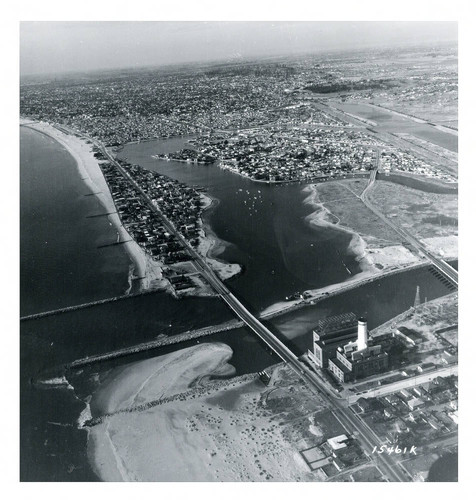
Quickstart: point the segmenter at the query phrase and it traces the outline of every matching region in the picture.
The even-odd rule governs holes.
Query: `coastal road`
[[[102,144],[86,136],[88,140],[92,141],[102,152],[120,171],[142,195],[151,209],[163,220],[165,227],[177,237],[188,251],[194,260],[194,264],[211,286],[234,312],[264,342],[314,390],[318,392],[319,396],[325,400],[329,407],[348,430],[357,436],[367,452],[378,464],[390,480],[397,481],[407,481],[408,479],[395,462],[392,456],[380,455],[372,455],[372,448],[380,444],[380,440],[370,428],[347,407],[346,401],[336,398],[322,380],[315,374],[282,342],[233,295],[210,267],[203,256],[199,255],[195,250],[175,227],[163,214],[126,170],[115,160]]]
[[[395,455],[377,454],[371,453],[375,446],[382,444],[382,439],[359,417],[348,407],[347,401],[336,397],[336,396],[323,380],[307,368],[301,374],[302,378],[310,385],[318,390],[320,397],[324,399],[336,417],[347,430],[355,435],[360,441],[369,456],[376,461],[378,466],[387,476],[389,480],[396,482],[406,482],[410,479],[400,467]]]
[[[379,455],[372,454],[373,447],[380,445],[381,440],[367,425],[348,408],[346,401],[334,397],[324,383],[306,366],[265,326],[247,310],[233,294],[229,293],[221,297],[238,316],[269,346],[310,386],[314,388],[326,402],[329,408],[333,410],[334,414],[349,431],[358,437],[367,453],[374,458],[390,480],[403,482],[409,479],[391,456],[383,454]]]
[[[102,143],[89,137],[84,135],[85,138],[93,142],[102,152],[121,172],[135,187],[142,195],[150,207],[162,220],[166,228],[174,234],[188,251],[193,258],[197,268],[217,293],[224,297],[231,294],[206,261],[188,242],[174,226],[153,203],[144,191],[123,167],[115,160]],[[377,151],[376,169],[371,171],[369,182],[360,197],[364,204],[386,223],[411,244],[420,251],[446,276],[457,286],[458,282],[458,272],[443,260],[437,258],[427,251],[423,244],[404,230],[391,222],[368,201],[367,196],[368,192],[374,185],[378,168],[380,156],[380,147]],[[234,300],[230,300],[228,305],[234,310],[236,309],[231,305],[236,306],[239,302],[235,297]]]

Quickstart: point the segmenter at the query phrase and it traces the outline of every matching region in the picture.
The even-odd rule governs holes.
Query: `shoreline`
[[[87,456],[92,469],[102,481],[261,481],[267,480],[294,481],[314,477],[300,456],[294,440],[287,430],[296,420],[288,411],[290,401],[299,406],[309,400],[311,393],[295,395],[299,382],[296,376],[281,363],[270,367],[271,378],[269,387],[260,382],[256,373],[236,376],[232,363],[233,350],[223,343],[210,343],[191,347],[144,361],[135,362],[99,385],[91,399],[91,406],[96,406],[100,414],[94,425],[88,428]],[[312,405],[312,411],[325,408],[324,402],[319,399]],[[304,419],[311,408],[304,406],[302,413]],[[292,429],[299,430],[302,423]]]
[[[354,230],[341,224],[339,219],[320,201],[318,189],[319,185],[314,184],[309,184],[302,191],[308,195],[303,202],[313,207],[314,211],[306,217],[306,220],[311,226],[324,227],[342,231],[350,235],[351,239],[347,250],[355,256],[355,259],[361,270],[361,272],[344,281],[344,283],[354,279],[358,276],[367,277],[374,275],[380,274],[393,267],[409,265],[419,262],[419,259],[407,249],[401,245],[389,245],[384,247],[374,246],[365,240],[364,237]]]
[[[315,182],[322,183],[336,181],[340,181],[348,179],[361,178],[368,178],[368,173],[358,172],[349,173],[345,175],[338,176],[330,175],[323,175],[310,178],[302,178],[282,180],[272,180],[257,179],[244,174],[232,167],[227,165],[223,165],[219,159],[215,164],[215,165],[224,170],[230,171],[232,173],[252,182],[271,185],[281,185],[298,183],[307,185]]]
[[[114,227],[121,241],[130,240],[122,245],[131,259],[131,264],[128,277],[128,288],[124,294],[130,293],[133,288],[133,281],[140,280],[139,291],[150,290],[159,290],[170,291],[169,282],[163,277],[163,264],[154,260],[130,235],[122,224],[113,199],[99,165],[99,161],[94,156],[92,150],[93,145],[73,134],[67,135],[48,122],[34,122],[20,118],[20,126],[24,126],[49,137],[59,143],[75,160],[78,173],[86,186],[96,197],[106,212],[115,212],[107,216],[108,220]],[[201,219],[202,227],[198,251],[222,280],[226,280],[241,273],[242,269],[239,264],[226,262],[216,258],[216,254],[221,252],[226,243],[217,237],[202,215]],[[186,290],[179,295],[187,296],[210,296],[209,286],[200,283],[198,287],[190,291]],[[209,210],[218,205],[219,201],[207,194],[200,193],[201,198],[205,203],[203,211]]]
[[[202,223],[202,233],[197,251],[205,258],[207,262],[214,272],[216,272],[221,280],[226,280],[238,275],[242,272],[241,264],[225,262],[217,257],[226,247],[227,243],[218,237],[210,226],[209,222],[205,220],[204,213],[201,217]],[[212,210],[219,205],[219,200],[206,193],[201,192],[200,197],[205,203],[203,208],[203,212]]]
[[[363,238],[356,232],[351,229],[341,225],[339,219],[335,216],[326,208],[324,203],[320,201],[318,190],[316,185],[310,184],[303,189],[304,192],[310,194],[304,199],[303,203],[311,206],[315,210],[305,218],[310,226],[325,227],[336,230],[340,230],[352,236],[347,250],[355,255],[355,259],[358,263],[361,270],[358,274],[378,271],[375,267],[366,262],[366,249],[367,245]],[[332,222],[332,218],[337,219],[337,222]]]
[[[184,461],[191,465],[195,459],[195,453],[189,454],[186,439],[175,433],[174,420],[181,417],[180,409],[175,410],[176,404],[163,412],[161,405],[153,407],[147,412],[134,412],[134,407],[141,403],[173,397],[194,388],[206,392],[209,386],[209,380],[211,376],[235,377],[235,369],[230,363],[233,353],[228,345],[220,343],[207,343],[187,348],[139,362],[135,362],[113,370],[113,376],[107,378],[96,390],[92,396],[90,406],[92,415],[111,414],[105,421],[87,429],[87,455],[92,469],[102,481],[161,480],[162,467],[147,467],[143,473],[138,473],[142,468],[135,465],[144,452],[150,462],[158,462],[166,469],[166,463],[171,457],[176,458],[176,464]],[[123,423],[138,420],[144,425],[144,432],[135,433],[134,440],[128,435],[122,435]],[[196,481],[204,472],[199,461],[193,471]],[[178,467],[174,472],[184,480],[188,477],[189,471]],[[119,432],[110,432],[117,424]],[[179,378],[173,371],[178,365]],[[154,423],[156,416],[161,416],[159,423]],[[141,440],[144,446],[137,446],[137,440]],[[151,434],[156,438],[152,442],[149,438]],[[182,446],[175,447],[176,439]]]
[[[68,135],[46,122],[31,122],[20,118],[20,126],[24,126],[49,137],[61,145],[75,159],[77,171],[86,187],[98,200],[106,212],[115,212],[107,216],[110,223],[115,229],[121,241],[130,240],[122,245],[125,249],[132,263],[128,278],[129,287],[126,293],[130,293],[132,286],[132,280],[140,279],[140,289],[165,289],[168,285],[162,274],[161,266],[156,262],[134,241],[123,226],[106,182],[99,166],[99,162],[92,153],[92,145],[74,135]]]

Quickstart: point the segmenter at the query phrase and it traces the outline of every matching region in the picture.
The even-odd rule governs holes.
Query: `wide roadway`
[[[370,457],[374,459],[387,478],[393,481],[408,481],[409,479],[399,467],[391,455],[382,454],[378,455],[372,454],[374,447],[380,445],[380,440],[376,434],[346,406],[346,402],[330,396],[329,390],[323,382],[307,367],[302,363],[292,351],[288,348],[237,299],[216,275],[202,256],[195,251],[177,229],[161,212],[138,184],[112,156],[101,143],[89,137],[85,136],[99,147],[103,153],[135,187],[141,194],[150,207],[163,221],[168,230],[174,233],[191,255],[197,268],[207,280],[212,287],[235,313],[240,318],[286,363],[313,389],[318,392],[320,397],[324,399],[330,408],[345,427],[358,438]]]

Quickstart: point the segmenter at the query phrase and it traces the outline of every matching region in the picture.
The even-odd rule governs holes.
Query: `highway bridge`
[[[371,171],[369,182],[360,197],[366,206],[382,220],[430,261],[440,273],[444,276],[456,287],[458,287],[458,271],[445,261],[429,252],[425,246],[416,238],[410,234],[404,229],[396,225],[385,216],[385,215],[372,205],[368,199],[368,194],[375,182],[380,161],[381,147],[377,147],[377,155],[376,168]],[[327,104],[317,99],[318,107],[324,111],[338,118],[346,120],[358,126],[358,120],[362,121],[362,118],[353,116]],[[385,142],[391,143],[401,148],[405,149],[405,145],[400,144],[402,139],[380,130],[375,135]],[[427,159],[427,155],[423,155],[419,147],[418,149],[413,148],[414,152],[419,156],[423,156]],[[435,161],[431,156],[430,160]]]
[[[350,410],[346,401],[338,398],[320,377],[307,366],[235,297],[210,267],[203,256],[197,253],[184,237],[166,217],[125,169],[118,163],[101,143],[88,136],[72,131],[68,133],[74,133],[95,144],[109,161],[116,166],[124,177],[134,186],[144,199],[152,211],[160,217],[168,231],[176,236],[193,259],[193,263],[196,268],[230,308],[258,337],[307,383],[309,387],[317,392],[324,400],[349,433],[355,434],[360,440],[364,448],[390,480],[397,481],[406,481],[410,479],[397,464],[394,457],[385,454],[377,455],[372,455],[372,449],[380,444],[380,438],[361,419]],[[364,204],[385,222],[420,251],[449,279],[457,284],[457,271],[443,261],[430,254],[420,242],[400,228],[396,226],[370,204],[367,198],[367,194],[374,184],[377,172],[377,168],[371,172],[368,185],[360,196]]]
[[[321,378],[307,366],[240,302],[216,275],[207,263],[205,258],[199,254],[195,250],[169,220],[164,215],[126,170],[118,163],[101,143],[85,135],[80,134],[87,140],[95,144],[109,161],[117,167],[121,173],[140,193],[152,211],[160,217],[165,227],[180,240],[182,244],[192,257],[194,265],[211,286],[242,321],[274,352],[313,390],[317,392],[325,401],[336,417],[348,431],[358,437],[364,448],[391,481],[406,481],[410,479],[397,464],[394,457],[385,454],[377,455],[372,455],[372,450],[381,444],[378,436],[356,415],[350,410],[346,401],[337,397]],[[368,186],[361,195],[362,201],[366,202],[366,194],[375,181],[376,170],[371,173]]]
[[[347,407],[345,402],[335,397],[321,380],[281,341],[235,297],[210,267],[203,256],[198,253],[175,227],[172,222],[168,220],[143,190],[124,168],[118,163],[101,143],[85,136],[89,140],[93,142],[141,194],[153,212],[159,216],[168,230],[175,235],[190,254],[197,269],[224,301],[244,323],[312,388],[319,393],[320,397],[324,398],[337,417],[351,433],[358,435],[369,454],[374,447],[380,444],[380,440],[366,424],[360,419]],[[396,465],[393,458],[382,454],[373,457],[390,480],[397,481],[407,481],[408,477]]]

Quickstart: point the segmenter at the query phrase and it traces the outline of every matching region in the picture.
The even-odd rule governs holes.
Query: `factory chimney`
[[[368,333],[367,332],[367,322],[366,318],[361,317],[358,321],[358,328],[357,349],[359,350],[363,350],[367,348]]]

